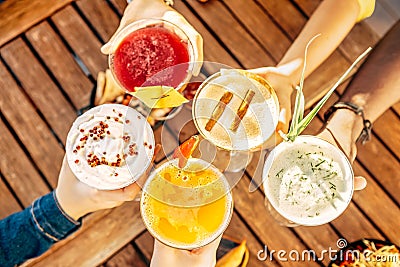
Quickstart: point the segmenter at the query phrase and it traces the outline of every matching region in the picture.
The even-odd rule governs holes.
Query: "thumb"
[[[107,55],[111,53],[111,45],[112,39],[111,39],[100,48],[102,49],[100,49],[103,54]]]
[[[364,177],[360,176],[355,176],[354,179],[354,190],[362,190],[366,187],[367,183],[366,179]]]

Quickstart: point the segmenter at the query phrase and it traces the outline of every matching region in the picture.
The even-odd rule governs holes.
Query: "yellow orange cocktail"
[[[165,163],[152,173],[144,186],[141,201],[141,212],[144,223],[151,234],[160,241],[172,247],[183,249],[194,249],[205,245],[211,242],[219,236],[226,228],[231,218],[233,207],[232,198],[228,182],[222,173],[212,165],[200,159],[191,158],[183,169],[177,167],[177,160],[173,160]]]

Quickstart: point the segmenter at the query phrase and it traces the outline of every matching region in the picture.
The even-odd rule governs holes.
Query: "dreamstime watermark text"
[[[328,249],[320,250],[322,251],[308,250],[299,251],[297,250],[269,250],[267,245],[264,245],[264,248],[258,251],[257,256],[258,260],[263,261],[271,261],[275,259],[282,262],[290,262],[288,261],[296,262],[319,261],[321,262],[327,259],[330,261],[339,261],[339,262],[363,258],[368,262],[389,262],[400,263],[399,255],[390,254],[388,255],[375,255],[372,257],[373,252],[369,250],[365,250],[363,253],[358,250],[340,250],[347,246],[347,240],[340,238],[336,243],[336,248],[329,247]]]

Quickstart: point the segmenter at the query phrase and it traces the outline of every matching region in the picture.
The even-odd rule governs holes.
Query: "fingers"
[[[153,163],[156,156],[159,152],[161,149],[161,145],[157,143],[154,150],[154,154],[151,163],[149,167],[141,177],[134,183],[121,189],[107,191],[103,190],[98,190],[96,193],[99,198],[109,201],[114,201],[119,202],[130,201],[134,200],[137,195],[140,191],[142,187],[143,184],[147,178],[148,175],[152,168]]]
[[[360,176],[355,176],[354,179],[354,190],[362,190],[366,187],[367,183],[366,179],[364,177]]]

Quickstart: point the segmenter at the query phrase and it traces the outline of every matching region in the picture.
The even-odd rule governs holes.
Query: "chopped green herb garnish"
[[[326,160],[322,160],[316,165],[314,166],[317,167],[321,165],[322,163],[326,162]]]

